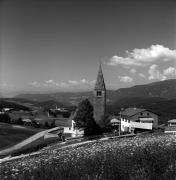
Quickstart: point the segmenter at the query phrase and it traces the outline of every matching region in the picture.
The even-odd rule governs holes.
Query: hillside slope
[[[127,97],[158,97],[163,98],[172,99],[176,98],[176,79],[171,79],[169,80],[161,81],[148,84],[142,85],[138,85],[128,88],[121,88],[116,91],[116,100],[119,99],[121,99]]]
[[[176,79],[171,79],[169,80],[161,81],[143,85],[138,85],[128,88],[121,88],[117,90],[107,90],[107,103],[110,104],[114,103],[117,100],[129,97],[149,97],[149,98],[153,97],[157,97],[169,99],[173,99],[176,98]],[[62,92],[47,94],[24,94],[18,95],[14,98],[30,99],[28,100],[38,101],[42,101],[55,100],[64,104],[70,105],[71,104],[76,104],[82,100],[82,98],[89,98],[92,102],[93,94],[90,90],[90,92],[66,92],[60,93]]]

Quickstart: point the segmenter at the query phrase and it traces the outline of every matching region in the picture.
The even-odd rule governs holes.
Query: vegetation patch
[[[70,146],[66,148],[60,149],[55,145],[48,148],[40,154],[30,157],[24,157],[20,159],[5,162],[0,164],[0,179],[16,179],[20,180],[31,179],[44,179],[42,180],[51,179],[51,180],[58,179],[123,179],[175,179],[176,177],[175,167],[176,155],[176,140],[175,135],[153,134],[143,136],[125,139],[113,139],[106,141],[101,141],[99,140],[85,144],[81,144]]]
[[[36,132],[37,134],[37,131],[32,129],[21,128],[17,128],[13,127],[13,125],[6,124],[0,123],[0,150],[1,150],[16,144],[35,134]]]

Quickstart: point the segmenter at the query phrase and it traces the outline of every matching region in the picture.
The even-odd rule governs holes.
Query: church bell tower
[[[103,126],[103,119],[105,114],[106,108],[106,90],[103,74],[101,64],[100,65],[99,70],[96,81],[94,91],[94,99],[93,103],[94,109],[94,118],[97,124],[101,126]]]

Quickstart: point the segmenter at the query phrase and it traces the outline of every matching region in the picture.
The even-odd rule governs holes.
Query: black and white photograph
[[[176,175],[176,0],[0,0],[0,180],[176,180]]]

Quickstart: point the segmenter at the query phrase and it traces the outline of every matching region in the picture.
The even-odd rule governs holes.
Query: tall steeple
[[[105,114],[106,106],[106,88],[103,75],[101,64],[100,64],[98,73],[95,85],[94,92],[94,100],[93,104],[94,108],[94,118],[97,124],[101,126],[103,126],[103,119]]]
[[[95,86],[94,90],[105,90],[106,89],[104,79],[102,69],[101,64],[100,62],[99,71],[97,77]]]

